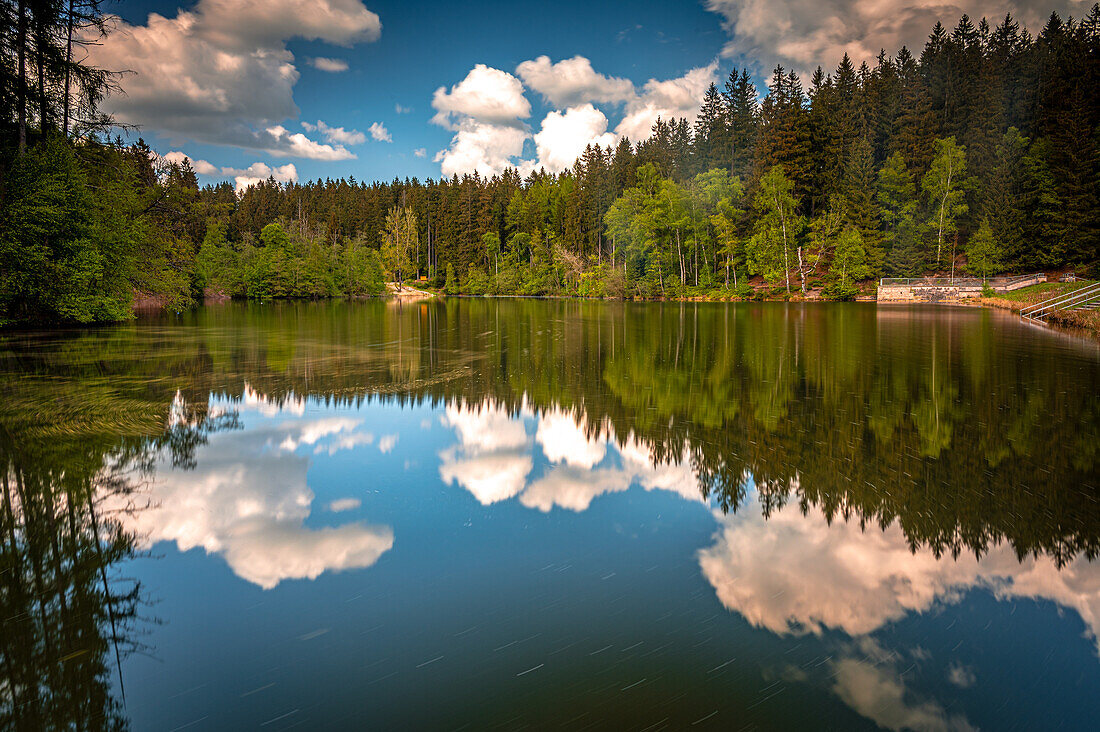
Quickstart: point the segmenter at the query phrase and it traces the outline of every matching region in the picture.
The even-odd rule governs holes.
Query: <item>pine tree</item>
[[[747,68],[738,77],[736,70],[732,72],[726,83],[723,95],[730,147],[729,156],[731,173],[742,180],[748,180],[751,176],[755,159],[759,117],[756,86],[751,82]]]
[[[721,98],[717,86],[711,83],[706,92],[694,128],[695,172],[699,173],[718,167],[728,167],[729,136]]]
[[[880,210],[876,199],[877,177],[875,170],[871,142],[864,136],[852,145],[844,168],[843,191],[845,206],[844,212],[846,221],[858,231],[872,263],[876,268],[881,261],[880,244]]]
[[[761,108],[761,124],[757,144],[757,170],[763,175],[777,166],[782,166],[786,177],[794,183],[796,193],[800,197],[809,193],[812,186],[812,171],[813,163],[809,119],[800,80],[794,72],[786,72],[781,65],[774,70],[770,91]]]
[[[993,237],[1003,246],[1003,263],[1016,270],[1033,270],[1056,266],[1064,257],[1062,206],[1058,200],[1051,173],[1043,158],[1049,147],[1048,143],[1038,143],[1033,151],[1029,150],[1029,140],[1011,127],[1005,134],[997,151],[997,164],[990,179],[981,208],[981,216],[990,225]]]

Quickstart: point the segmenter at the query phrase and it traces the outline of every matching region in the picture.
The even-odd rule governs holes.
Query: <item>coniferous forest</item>
[[[801,297],[813,291],[834,300],[852,298],[871,277],[961,273],[975,276],[1075,268],[1079,274],[1096,270],[1100,254],[1100,4],[1079,19],[1052,15],[1041,29],[1025,29],[1009,15],[996,22],[962,17],[951,27],[935,24],[923,49],[884,51],[874,61],[845,58],[833,69],[818,68],[809,79],[777,66],[763,89],[746,68],[707,90],[696,120],[658,120],[645,141],[620,140],[615,148],[589,147],[569,171],[431,180],[263,182],[238,193],[230,183],[200,186],[190,164],[169,163],[98,110],[103,98],[121,92],[122,76],[81,64],[82,46],[111,31],[98,1],[1,0],[0,13],[0,322],[94,322],[126,319],[138,298],[179,310],[206,297],[319,297],[379,295],[386,280],[424,279],[449,294],[569,295],[595,297]]]

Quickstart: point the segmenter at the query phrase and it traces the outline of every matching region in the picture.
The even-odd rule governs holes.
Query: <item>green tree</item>
[[[969,270],[986,280],[1000,269],[1003,252],[1000,245],[995,239],[988,220],[983,219],[979,229],[970,238],[967,244],[966,251]]]
[[[773,166],[760,180],[758,191],[754,200],[754,208],[758,215],[755,231],[749,242],[747,253],[749,271],[761,274],[770,281],[784,280],[788,295],[791,291],[790,276],[791,265],[791,251],[804,225],[804,220],[796,213],[799,202],[793,194],[794,183],[785,176],[782,166]]]
[[[869,255],[877,254],[878,248],[881,214],[876,194],[878,181],[874,166],[873,151],[870,141],[865,137],[860,137],[852,146],[845,166],[843,187],[845,203],[845,217],[848,223],[859,231]]]
[[[841,285],[850,285],[856,281],[868,278],[873,274],[863,239],[858,230],[849,228],[843,231],[837,239],[832,261],[830,268],[830,272]]]
[[[399,290],[405,278],[412,276],[413,265],[410,260],[410,254],[417,245],[418,239],[417,218],[411,208],[402,206],[391,208],[386,217],[382,235],[382,246],[381,253],[385,266]]]
[[[459,290],[455,275],[454,268],[452,263],[448,262],[446,266],[446,277],[444,287],[444,293],[447,295],[457,295]]]
[[[922,179],[922,189],[929,200],[931,214],[927,224],[935,236],[936,266],[940,265],[944,240],[956,234],[958,218],[968,211],[964,188],[966,168],[966,159],[965,148],[957,144],[954,136],[935,141],[935,155],[929,170]]]
[[[499,235],[495,232],[485,232],[482,237],[482,243],[485,249],[488,263],[493,269],[495,275],[499,275],[499,258],[501,246]]]

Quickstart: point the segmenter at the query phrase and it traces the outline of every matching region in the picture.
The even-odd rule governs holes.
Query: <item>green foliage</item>
[[[989,222],[994,238],[1003,245],[1005,264],[1018,270],[1032,270],[1056,266],[1065,260],[1066,248],[1064,218],[1053,175],[1047,161],[1051,156],[1050,139],[1040,140],[1034,145],[1013,126],[1004,134],[996,151],[996,164],[986,190],[981,211],[984,219]]]
[[[905,49],[858,68],[849,57],[813,75],[807,92],[797,74],[778,66],[761,102],[748,71],[733,71],[723,89],[707,87],[694,128],[684,120],[660,119],[642,141],[620,140],[614,149],[588,145],[575,164],[559,173],[503,171],[498,175],[369,183],[348,179],[284,184],[268,179],[239,192],[228,182],[200,188],[190,163],[168,164],[144,144],[105,143],[94,134],[107,122],[94,108],[112,78],[102,70],[63,62],[64,4],[21,4],[37,24],[29,56],[44,63],[43,88],[22,97],[17,65],[4,65],[0,137],[0,321],[104,321],[129,317],[135,292],[178,310],[195,295],[271,298],[376,294],[384,289],[373,270],[376,255],[388,277],[400,282],[425,272],[446,289],[445,265],[453,266],[452,293],[474,265],[486,278],[474,288],[495,294],[580,294],[647,297],[722,296],[736,288],[747,271],[791,291],[792,278],[804,289],[836,257],[837,237],[845,227],[860,232],[866,267],[894,276],[942,270],[987,219],[1002,268],[1015,272],[1083,266],[1100,260],[1100,64],[1100,7],[1074,23],[1053,16],[1041,32],[1028,33],[1009,17],[993,29],[962,20],[953,33],[939,23],[918,56]],[[20,39],[9,31],[4,42],[9,63]],[[104,19],[93,3],[85,9],[93,26]],[[60,109],[64,99],[79,100],[78,109]],[[52,51],[38,58],[42,39]],[[18,11],[9,2],[8,27]],[[68,138],[78,126],[80,143]]]
[[[799,201],[793,196],[794,182],[787,178],[782,167],[777,165],[760,179],[758,192],[754,200],[754,208],[758,216],[754,232],[746,246],[746,259],[749,272],[762,275],[769,282],[785,282],[786,293],[790,293],[790,272],[792,265],[792,250],[806,222],[797,212]]]
[[[840,285],[850,285],[855,281],[869,278],[873,273],[861,234],[856,229],[847,229],[838,236],[830,269],[830,273]]]
[[[469,267],[467,277],[463,289],[463,294],[476,296],[488,294],[489,281],[487,276],[483,270],[472,264]]]
[[[391,208],[387,215],[382,235],[381,255],[387,272],[399,286],[406,279],[411,277],[414,268],[409,255],[418,242],[418,232],[416,215],[411,208],[404,206]]]
[[[926,225],[931,235],[935,252],[936,267],[940,265],[945,241],[958,232],[958,218],[968,211],[964,190],[966,167],[966,156],[965,147],[958,145],[953,136],[935,141],[935,156],[929,169],[922,180],[922,189],[928,199],[929,215]]]
[[[447,295],[454,295],[459,294],[459,286],[456,280],[453,264],[448,262],[446,266],[446,277],[444,287],[444,293]]]
[[[983,220],[977,232],[971,236],[966,249],[969,270],[985,280],[997,272],[1000,268],[1002,256],[1002,247],[995,239],[988,220]]]
[[[90,165],[97,166],[91,177],[65,140],[53,135],[27,150],[12,166],[4,183],[0,222],[0,320],[58,320],[84,323],[128,319],[134,290],[143,285],[162,284],[169,299],[179,302],[187,299],[188,282],[181,276],[168,276],[156,269],[165,264],[176,243],[173,236],[150,225],[133,163],[113,149],[89,148]],[[106,165],[112,166],[112,175],[102,175]]]
[[[839,301],[847,301],[854,300],[860,291],[853,285],[839,280],[826,285],[822,290],[822,297],[828,300]]]

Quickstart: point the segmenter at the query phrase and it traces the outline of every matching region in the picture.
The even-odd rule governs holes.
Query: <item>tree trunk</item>
[[[26,25],[25,0],[18,0],[17,7],[18,18],[17,25],[18,82],[17,91],[18,123],[18,147],[20,155],[24,154],[26,149],[26,42],[27,30]]]
[[[937,241],[937,269],[940,263],[941,257],[946,201],[950,192],[950,188],[952,176],[951,172],[949,171],[941,201],[939,221]]]
[[[681,277],[681,284],[686,286],[686,276],[684,259],[681,248],[680,233],[679,229],[677,229],[677,248]]]
[[[68,140],[71,109],[71,73],[73,38],[74,20],[74,0],[69,0],[68,8],[66,58],[64,89],[65,98],[63,104],[63,126],[62,130],[64,137]]]
[[[786,222],[785,217],[781,211],[780,216],[783,238],[783,244],[785,268],[785,277],[787,293],[790,294],[789,259],[789,250],[787,237]]]
[[[806,293],[806,276],[802,254],[802,247],[800,244],[797,249],[799,273],[801,280],[801,291],[804,296]]]

